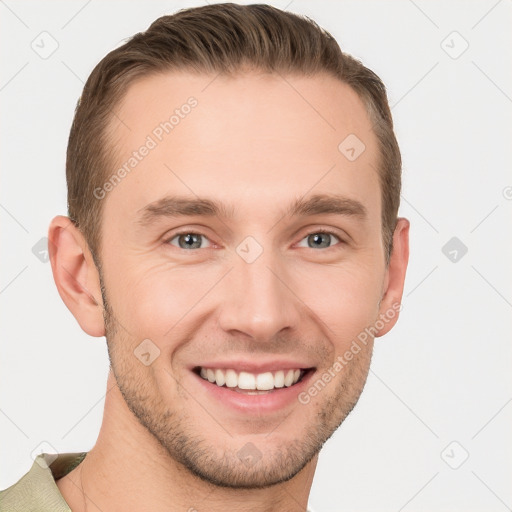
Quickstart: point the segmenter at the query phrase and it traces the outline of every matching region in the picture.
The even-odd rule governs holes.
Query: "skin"
[[[97,442],[82,463],[56,484],[73,511],[180,510],[305,511],[320,448],[354,407],[364,386],[372,357],[373,339],[306,405],[298,403],[272,413],[244,414],[214,400],[199,384],[189,367],[228,356],[252,359],[296,357],[315,369],[314,381],[327,371],[355,338],[401,300],[407,263],[409,222],[399,218],[394,235],[394,247],[388,266],[382,241],[381,198],[377,172],[378,148],[365,107],[353,89],[328,76],[288,77],[251,72],[233,78],[184,73],[150,76],[132,85],[116,112],[125,125],[113,119],[110,133],[116,156],[112,171],[121,166],[157,125],[193,95],[199,103],[103,200],[101,278],[84,238],[66,216],[53,219],[49,232],[52,268],[59,293],[85,332],[93,336],[106,336],[111,360],[103,421]],[[233,218],[203,217],[157,218],[144,227],[137,223],[142,208],[168,194],[207,197],[233,206]],[[283,216],[283,209],[296,199],[322,193],[343,195],[364,205],[367,217],[327,214],[305,217]],[[356,134],[367,148],[351,163],[337,148],[348,134]],[[262,255],[249,265],[235,250],[250,235],[263,247]],[[143,339],[151,339],[161,354],[147,367],[133,353]],[[201,248],[181,249],[176,231],[203,234]],[[262,457],[248,468],[236,453],[250,441]],[[324,228],[336,233],[320,248],[311,243],[311,236]],[[398,319],[398,313],[375,334],[379,337],[389,331]]]

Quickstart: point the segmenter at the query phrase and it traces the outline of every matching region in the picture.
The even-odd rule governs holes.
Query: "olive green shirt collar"
[[[87,452],[80,453],[47,454],[43,453],[37,456],[30,470],[17,482],[8,488],[0,492],[0,512],[72,512],[56,485],[56,481],[70,472],[85,458]]]

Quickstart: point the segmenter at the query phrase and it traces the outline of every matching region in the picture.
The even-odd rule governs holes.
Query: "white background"
[[[404,183],[401,214],[411,220],[411,255],[400,321],[390,334],[377,340],[371,372],[358,406],[322,450],[309,504],[315,511],[503,511],[512,508],[512,405],[510,315],[512,307],[510,221],[511,210],[512,10],[511,0],[442,2],[412,1],[305,2],[271,1],[275,6],[308,15],[333,34],[341,46],[379,74],[387,86],[404,162]],[[66,213],[65,150],[74,108],[84,82],[97,61],[126,38],[145,29],[157,17],[200,2],[1,1],[1,123],[0,268],[0,489],[13,484],[31,467],[33,450],[55,451],[87,451],[93,446],[101,423],[108,362],[104,338],[92,338],[84,334],[57,294],[49,264],[41,262],[31,250],[46,233],[51,217]],[[46,60],[30,47],[42,38],[46,30],[59,46]],[[454,235],[469,249],[453,263],[441,250]]]

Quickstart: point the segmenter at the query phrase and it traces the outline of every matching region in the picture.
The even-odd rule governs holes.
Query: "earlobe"
[[[105,335],[101,290],[98,271],[86,242],[81,232],[67,216],[57,216],[51,222],[48,233],[49,245],[49,253],[54,280],[61,298],[78,322],[83,330],[90,335],[97,337]]]
[[[376,337],[382,336],[391,330],[396,323],[401,309],[401,303],[407,266],[409,257],[409,230],[410,224],[408,220],[404,218],[398,218],[393,237],[393,248],[387,270],[384,286],[383,296],[381,302],[379,310],[379,317],[384,325],[377,333]]]

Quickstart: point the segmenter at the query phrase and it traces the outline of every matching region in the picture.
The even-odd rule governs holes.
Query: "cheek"
[[[312,314],[318,316],[328,338],[343,346],[348,343],[367,327],[373,324],[378,316],[381,284],[381,275],[369,266],[362,266],[351,265],[336,267],[323,267],[319,265],[310,268],[300,274],[300,278],[296,280],[294,290],[297,290],[297,295],[308,307]]]
[[[137,268],[136,272],[132,272],[127,268],[120,278],[118,274],[117,313],[123,317],[127,327],[134,335],[159,339],[169,334],[174,328],[178,328],[187,323],[187,316],[195,310],[200,311],[202,297],[215,293],[214,289],[208,293],[212,286],[218,280],[216,268],[197,267],[177,267],[165,263],[159,266],[147,267],[142,266]]]
[[[108,269],[109,280],[105,283],[115,315],[133,337],[160,340],[175,329],[185,332],[202,314],[223,306],[222,293],[229,293],[225,286],[215,287],[227,270],[227,265],[211,263],[200,265],[177,265],[166,262],[156,265],[130,264],[126,261],[119,260]],[[378,314],[378,305],[382,276],[377,262],[361,254],[361,258],[330,265],[300,261],[282,263],[280,275],[291,291],[283,291],[283,300],[291,301],[301,313],[301,322],[316,322],[328,338],[348,342],[366,327],[374,322]]]

